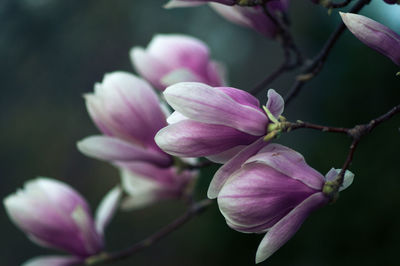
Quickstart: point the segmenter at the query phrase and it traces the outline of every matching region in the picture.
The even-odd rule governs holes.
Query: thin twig
[[[320,72],[329,54],[336,43],[346,28],[342,21],[340,24],[328,39],[323,47],[320,52],[311,63],[303,72],[297,79],[290,89],[288,93],[285,97],[285,105],[287,106],[297,95],[303,86]],[[371,0],[360,0],[348,11],[351,13],[358,13],[365,5],[369,4]]]
[[[160,230],[141,241],[127,248],[120,251],[113,252],[107,253],[103,253],[95,257],[90,258],[86,263],[88,265],[92,265],[100,263],[108,263],[118,261],[126,258],[131,256],[136,253],[151,246],[168,235],[181,227],[189,221],[195,216],[201,213],[208,207],[212,204],[212,201],[208,199],[205,199],[194,204],[181,216]]]

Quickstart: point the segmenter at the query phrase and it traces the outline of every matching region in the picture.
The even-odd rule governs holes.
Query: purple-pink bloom
[[[344,23],[347,27],[358,39],[371,48],[390,58],[395,64],[400,65],[400,36],[395,32],[389,28],[371,19],[361,15],[350,13],[344,13],[340,12],[340,14]]]
[[[184,193],[186,188],[197,175],[197,171],[179,171],[173,164],[173,158],[158,147],[154,140],[156,133],[162,128],[167,125],[165,112],[163,110],[156,94],[147,82],[131,74],[123,72],[115,72],[105,75],[103,82],[95,85],[95,94],[85,94],[87,109],[92,119],[103,135],[90,136],[78,142],[78,147],[81,152],[91,157],[108,161],[120,169],[123,187],[129,196],[124,202],[129,202],[122,204],[128,209],[143,207],[156,201],[167,198],[180,198]]]
[[[189,82],[182,82],[169,87],[164,92],[165,100],[176,110],[168,119],[169,125],[158,132],[155,139],[160,148],[172,155],[183,157],[197,157],[206,156],[216,162],[224,162],[246,146],[267,134],[267,127],[269,120],[265,112],[260,107],[259,101],[252,95],[242,90],[228,87],[211,87],[205,84]],[[282,97],[273,90],[269,90],[267,107],[276,118],[282,114],[284,105]]]
[[[147,48],[133,47],[130,53],[132,62],[136,71],[156,88],[162,92],[168,86],[178,82],[191,81],[206,83],[212,86],[222,86],[225,82],[225,71],[222,65],[217,62],[210,59],[210,53],[206,44],[196,38],[189,36],[174,34],[160,34],[153,37]]]
[[[78,142],[78,149],[84,154],[95,158],[113,162],[126,162],[139,161],[146,162],[157,165],[161,167],[169,167],[172,163],[172,158],[164,152],[160,150],[154,141],[154,137],[158,130],[166,126],[166,116],[162,110],[157,96],[149,84],[145,81],[129,73],[123,72],[114,72],[106,75],[101,83],[95,84],[95,89],[94,93],[89,93],[85,95],[86,105],[89,114],[96,125],[103,135],[90,136]]]
[[[104,247],[104,238],[103,240],[104,229],[111,219],[117,207],[121,194],[121,190],[117,187],[110,191],[105,197],[99,206],[96,213],[96,219],[93,219],[88,205],[85,199],[75,190],[63,182],[47,178],[39,178],[27,182],[22,190],[20,190],[4,199],[4,205],[10,218],[32,241],[41,246],[52,248],[65,251],[73,256],[42,256],[29,261],[24,265],[73,265],[78,262],[82,262],[85,258],[95,255],[102,251]]]
[[[246,159],[240,166],[230,165],[236,167],[217,193],[217,199],[220,210],[229,226],[235,230],[247,233],[267,233],[259,245],[256,255],[256,263],[264,261],[289,240],[297,231],[310,213],[328,203],[330,199],[327,195],[323,193],[323,188],[326,181],[330,181],[337,176],[340,170],[331,169],[325,177],[311,167],[307,165],[302,155],[291,149],[278,144],[269,144],[260,149],[254,146],[246,148],[253,150],[244,156],[245,149],[238,156],[242,160]],[[347,171],[344,183],[340,190],[344,189],[352,183],[353,174]]]
[[[232,5],[236,4],[237,1],[235,0],[171,0],[166,4],[163,6],[166,8],[187,7],[189,7],[201,5],[207,2],[214,2],[227,5]]]

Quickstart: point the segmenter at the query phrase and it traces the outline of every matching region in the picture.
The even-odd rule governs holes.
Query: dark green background
[[[109,189],[118,182],[118,171],[105,163],[87,158],[77,151],[75,144],[79,139],[97,132],[85,110],[82,94],[92,91],[94,82],[101,81],[103,74],[116,70],[133,71],[128,56],[129,48],[135,45],[145,46],[155,33],[186,33],[197,37],[209,44],[213,58],[226,63],[231,86],[247,90],[254,86],[276,67],[282,59],[279,46],[254,32],[226,22],[207,7],[165,10],[160,7],[167,0],[58,0],[0,0],[0,71],[1,91],[0,104],[1,148],[0,193],[1,199],[13,192],[27,180],[39,175],[57,178],[69,183],[84,195],[94,208]],[[356,175],[354,184],[342,194],[337,203],[317,211],[306,222],[292,240],[262,265],[398,265],[398,254],[400,247],[400,212],[399,135],[400,116],[378,128],[362,141],[356,153],[351,169]],[[326,66],[318,77],[307,84],[301,93],[284,113],[289,120],[301,120],[328,125],[349,127],[369,120],[385,112],[400,101],[400,78],[394,75],[400,69],[388,59],[370,49],[346,32],[330,55]],[[154,246],[116,265],[222,266],[253,265],[256,248],[262,236],[243,234],[231,230],[214,206],[205,213]],[[184,211],[184,205],[176,202],[164,202],[146,209],[128,213],[119,213],[107,231],[108,249],[113,250],[124,247],[143,238],[156,230]],[[303,153],[309,164],[324,174],[332,167],[340,168],[345,158],[350,141],[344,136],[304,130],[300,130],[283,136],[279,141]],[[305,0],[293,1],[291,9],[293,32],[302,50],[310,57],[316,53],[339,21],[336,11],[330,17],[325,10]],[[0,265],[18,265],[33,256],[58,253],[38,247],[27,239],[9,220],[3,207],[1,213]],[[400,31],[400,19],[393,20],[395,13],[379,9],[383,1],[375,1],[362,12]],[[284,94],[290,86],[296,73],[290,73],[282,77],[271,86]],[[207,172],[199,179],[198,198],[204,197],[213,172]],[[390,6],[400,16],[399,7]]]

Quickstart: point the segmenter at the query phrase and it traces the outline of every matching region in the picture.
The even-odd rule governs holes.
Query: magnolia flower
[[[330,201],[330,197],[323,192],[325,182],[333,180],[341,170],[331,169],[325,177],[308,165],[300,154],[284,146],[276,144],[270,144],[258,150],[251,147],[252,151],[245,155],[239,154],[245,162],[232,173],[223,185],[218,194],[217,201],[221,212],[225,218],[228,225],[235,230],[247,233],[267,233],[259,245],[256,255],[256,263],[264,261],[289,240],[295,233],[311,212],[325,205]],[[347,171],[344,182],[340,190],[347,188],[351,183],[354,176],[351,172]]]
[[[7,212],[12,221],[34,242],[41,246],[53,248],[65,251],[73,255],[71,256],[43,256],[32,259],[25,263],[24,266],[31,266],[38,265],[45,266],[64,265],[62,266],[73,265],[83,262],[87,258],[97,254],[103,250],[104,246],[104,229],[111,219],[117,207],[121,193],[120,189],[116,187],[107,194],[97,209],[95,221],[92,217],[89,206],[83,197],[76,191],[65,183],[53,179],[45,178],[40,178],[26,182],[24,189],[20,190],[4,199],[4,204]]]
[[[162,91],[168,86],[178,82],[193,81],[205,83],[214,86],[222,86],[225,82],[224,80],[225,72],[222,66],[216,62],[209,59],[209,50],[206,44],[196,38],[188,36],[175,34],[165,35],[160,34],[154,37],[146,49],[139,47],[133,47],[130,53],[132,62],[136,71],[156,88]]]
[[[167,8],[186,7],[197,6],[203,4],[207,2],[215,2],[227,5],[232,5],[236,4],[237,0],[171,0],[163,7]]]
[[[259,106],[259,101],[249,93],[238,89],[227,87],[211,87],[204,84],[187,82],[176,84],[167,88],[164,93],[165,99],[176,111],[167,120],[170,125],[160,130],[156,135],[155,140],[159,147],[170,154],[182,157],[198,157],[205,156],[216,162],[224,162],[246,146],[267,134],[268,116]],[[284,104],[282,97],[270,88],[268,92],[267,107],[275,117],[279,117],[283,112]]]
[[[166,125],[166,115],[162,110],[157,96],[147,82],[131,74],[122,72],[115,72],[106,75],[102,83],[95,86],[95,94],[85,94],[87,109],[93,120],[103,135],[88,137],[77,143],[78,149],[83,153],[91,157],[108,161],[120,168],[123,187],[129,196],[123,203],[124,209],[130,209],[143,207],[156,201],[167,198],[180,198],[184,193],[186,188],[197,175],[196,171],[182,171],[173,166],[173,158],[164,152],[155,144],[154,137],[158,130]]]
[[[123,72],[113,72],[105,76],[102,83],[95,84],[95,93],[89,93],[85,95],[86,105],[89,114],[96,125],[103,135],[90,136],[80,141],[77,145],[79,150],[87,156],[114,162],[129,162],[138,161],[150,163],[162,167],[166,167],[172,165],[172,158],[158,148],[154,141],[154,137],[157,132],[166,125],[166,117],[162,110],[157,96],[150,86],[147,82],[131,74]]]
[[[350,13],[344,13],[340,12],[340,14],[344,23],[347,27],[358,39],[371,48],[390,58],[395,64],[400,65],[400,36],[395,32],[389,28],[371,19],[361,15]]]

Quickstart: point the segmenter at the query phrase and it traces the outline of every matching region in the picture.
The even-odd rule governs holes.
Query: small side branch
[[[175,231],[180,228],[189,221],[195,216],[201,213],[209,207],[212,203],[212,200],[206,199],[193,204],[182,216],[181,216],[157,232],[141,241],[127,248],[120,251],[113,252],[107,253],[102,253],[96,256],[90,258],[86,261],[86,265],[94,265],[100,263],[109,263],[121,260],[131,256],[136,253],[151,246],[167,236],[171,233]]]
[[[305,84],[314,77],[319,74],[325,63],[329,54],[336,43],[346,28],[342,21],[340,24],[328,39],[318,55],[314,59],[308,67],[304,70],[302,74],[298,76],[296,80],[285,97],[285,102],[286,106],[295,98]],[[360,0],[348,11],[351,13],[358,13],[365,5],[369,4],[371,0]]]

